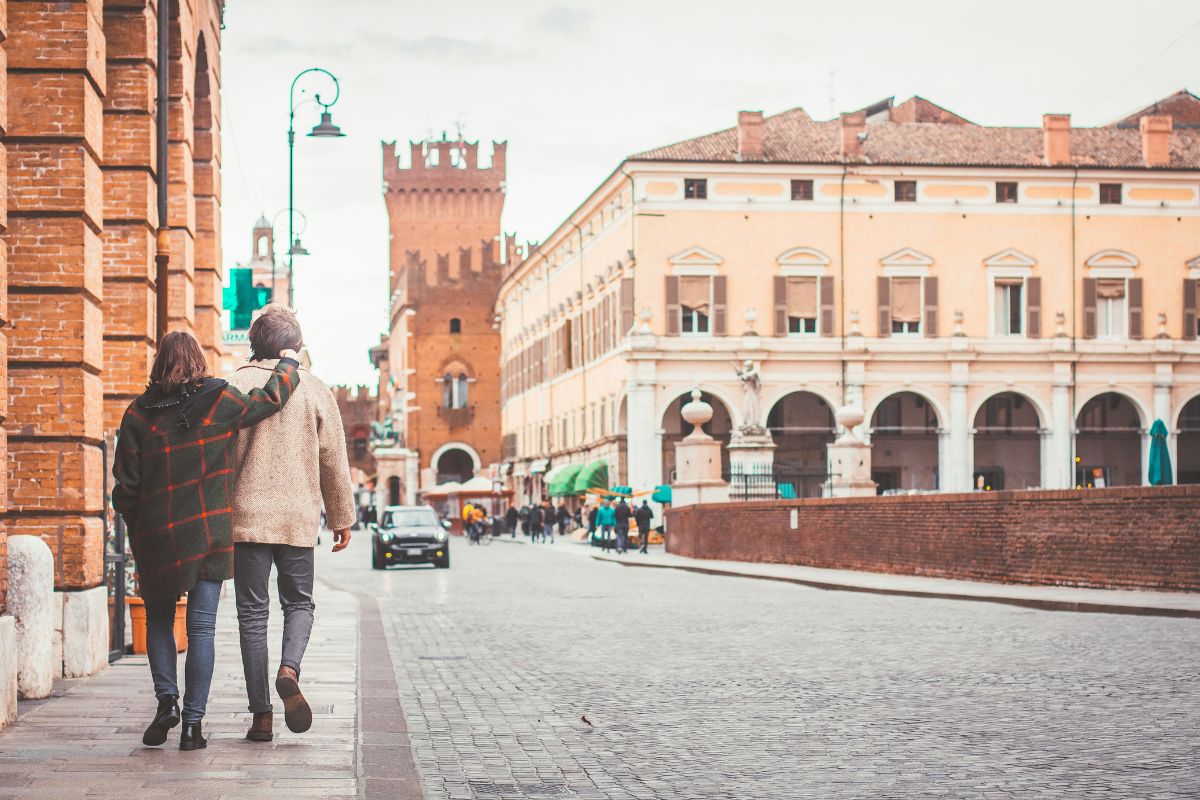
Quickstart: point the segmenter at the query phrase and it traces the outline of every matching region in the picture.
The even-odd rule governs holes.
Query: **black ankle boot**
[[[144,745],[151,746],[158,746],[163,744],[166,740],[169,730],[180,723],[180,713],[177,696],[166,696],[159,700],[157,712],[152,721],[145,731],[142,740]]]
[[[184,723],[182,728],[179,749],[182,750],[191,750],[204,749],[207,745],[207,741],[202,734],[201,725],[200,721],[195,723]]]

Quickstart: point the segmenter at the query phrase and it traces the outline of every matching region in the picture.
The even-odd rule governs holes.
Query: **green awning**
[[[608,485],[608,465],[606,461],[599,460],[590,463],[582,468],[576,476],[574,480],[572,493],[579,494],[591,489],[606,489]]]
[[[555,473],[547,485],[550,496],[557,497],[574,495],[574,483],[577,476],[585,466],[581,464],[566,465]]]

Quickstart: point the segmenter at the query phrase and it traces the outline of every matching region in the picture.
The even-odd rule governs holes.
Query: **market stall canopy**
[[[606,461],[599,460],[590,463],[581,469],[575,478],[573,488],[573,493],[582,493],[594,488],[606,489],[608,485],[608,465]]]
[[[452,481],[450,481],[430,488],[424,492],[428,496],[446,496],[461,493],[462,489],[462,484]]]
[[[655,502],[669,504],[672,502],[672,490],[670,485],[661,485],[656,486],[651,498]]]
[[[534,474],[543,473],[547,470],[549,463],[547,459],[540,459],[532,462],[529,467],[529,473]]]
[[[584,468],[584,464],[569,464],[556,468],[546,475],[549,494],[556,497],[574,495],[574,483],[580,471]]]
[[[493,490],[493,483],[488,477],[480,475],[473,478],[461,484],[459,489],[459,493],[464,494],[490,494]]]

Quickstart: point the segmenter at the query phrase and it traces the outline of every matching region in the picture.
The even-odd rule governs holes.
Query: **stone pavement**
[[[454,540],[454,568],[370,571],[365,548],[323,573],[333,582],[376,597],[424,793],[429,800],[570,797],[627,800],[851,798],[1195,798],[1200,733],[1200,628],[1195,620],[1101,614],[1065,614],[1005,605],[821,590],[793,584],[654,569],[624,569],[588,558],[588,548],[574,544],[473,548]]]
[[[364,757],[357,733],[359,721],[355,654],[359,639],[356,598],[318,585],[316,593],[317,621],[303,671],[303,684],[314,713],[313,729],[301,736],[287,732],[277,700],[276,740],[262,745],[242,739],[251,715],[247,711],[237,638],[232,583],[227,583],[221,605],[218,626],[216,671],[205,725],[209,748],[192,752],[178,751],[178,727],[162,748],[143,747],[140,737],[155,708],[145,656],[126,657],[92,678],[61,682],[51,700],[24,706],[18,724],[0,735],[0,798],[110,798],[216,800],[360,796],[360,760]],[[272,605],[272,660],[277,660],[279,610]],[[180,658],[179,673],[182,683],[184,659]]]
[[[661,547],[651,547],[649,553],[641,554],[632,550],[626,554],[604,553],[597,548],[582,546],[563,550],[575,555],[586,554],[596,559],[632,566],[675,569],[707,574],[774,580],[824,589],[919,597],[982,601],[1053,610],[1168,616],[1200,618],[1200,594],[1004,584],[779,564],[696,559],[670,554]]]

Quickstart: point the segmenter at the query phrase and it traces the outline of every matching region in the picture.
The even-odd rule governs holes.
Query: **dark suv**
[[[389,506],[383,510],[379,524],[372,526],[372,569],[383,569],[393,564],[431,563],[440,568],[450,568],[450,552],[448,538],[448,524],[439,519],[434,509],[428,506]]]

